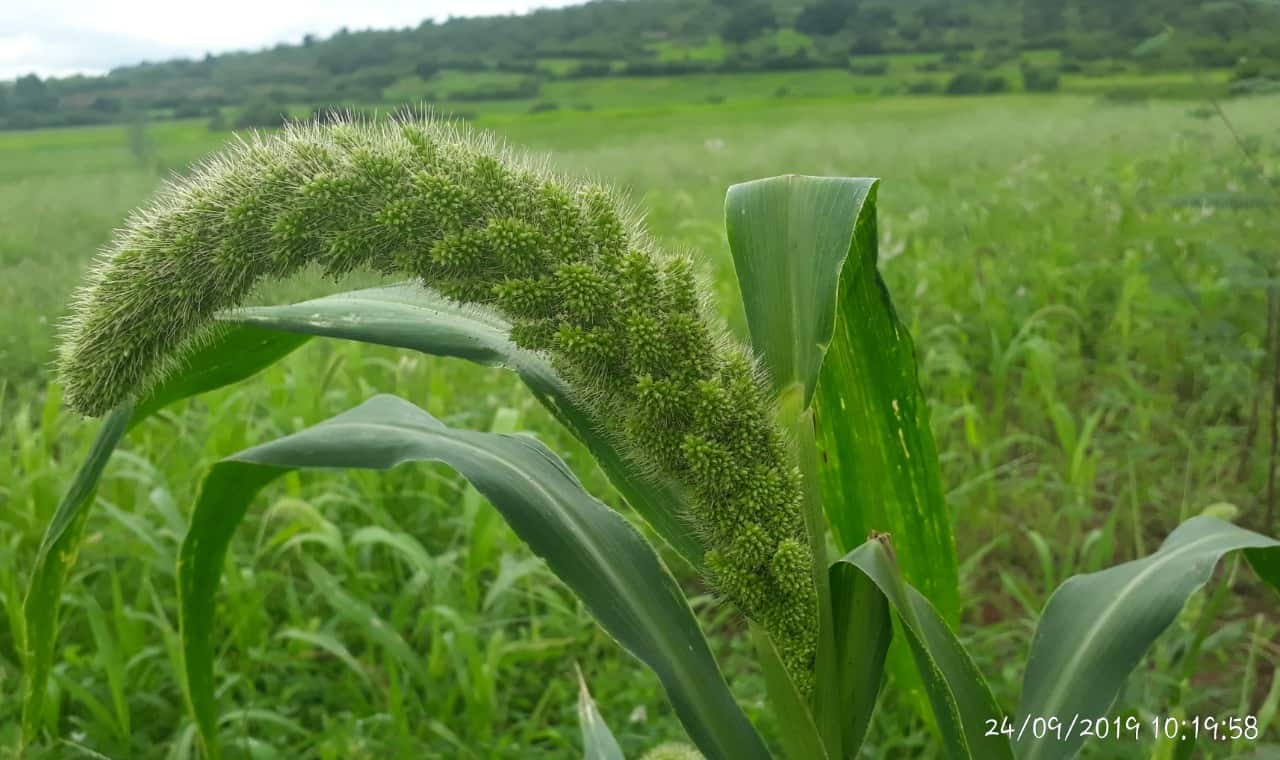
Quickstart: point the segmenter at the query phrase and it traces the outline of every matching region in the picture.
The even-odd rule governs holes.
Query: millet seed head
[[[817,602],[799,502],[799,481],[756,362],[709,313],[707,292],[689,259],[662,253],[613,193],[599,186],[569,181],[477,134],[429,119],[408,116],[378,124],[354,121],[292,126],[275,135],[250,137],[166,186],[148,207],[134,214],[97,261],[73,299],[57,364],[69,405],[86,415],[99,416],[129,398],[145,394],[178,370],[186,356],[214,336],[216,313],[242,305],[257,284],[313,267],[334,278],[358,269],[408,275],[460,302],[498,310],[512,325],[512,339],[523,348],[543,352],[636,465],[679,484],[688,495],[686,520],[704,545],[709,578],[724,596],[769,631],[801,689],[810,688],[817,630]]]

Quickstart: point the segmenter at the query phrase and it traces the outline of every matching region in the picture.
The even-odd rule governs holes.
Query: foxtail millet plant
[[[710,580],[719,592],[770,633],[796,683],[807,692],[811,684],[819,621],[811,555],[801,512],[799,476],[756,361],[748,349],[731,340],[705,306],[706,296],[689,260],[662,252],[607,189],[562,179],[482,136],[430,119],[406,117],[379,124],[349,122],[290,127],[275,136],[254,136],[168,186],[117,235],[76,297],[58,362],[70,406],[95,416],[163,381],[216,329],[214,314],[241,304],[257,284],[314,266],[335,278],[357,269],[408,275],[460,302],[496,309],[513,323],[512,339],[523,348],[543,352],[636,463],[686,489],[688,525],[700,539]]]
[[[1204,514],[1186,521],[1151,556],[1069,579],[1048,599],[1031,644],[1017,713],[1001,706],[932,598],[911,585],[925,580],[945,599],[955,577],[950,524],[912,344],[876,267],[875,179],[782,176],[734,186],[726,197],[726,225],[755,349],[771,370],[766,379],[751,352],[730,339],[711,312],[689,261],[663,253],[605,189],[562,180],[482,137],[425,119],[403,118],[389,122],[299,126],[244,142],[167,189],[120,233],[78,295],[60,358],[66,397],[82,413],[110,415],[49,525],[24,604],[24,742],[40,731],[62,584],[80,539],[77,531],[107,459],[142,409],[210,389],[193,375],[214,370],[219,385],[249,376],[298,345],[216,326],[239,318],[275,334],[304,331],[457,356],[431,334],[446,325],[486,348],[514,367],[545,404],[591,448],[605,470],[624,469],[621,488],[636,505],[676,502],[689,531],[660,530],[754,621],[752,635],[787,757],[846,758],[861,752],[894,642],[910,651],[941,745],[965,760],[1061,760],[1074,755],[1086,737],[1021,736],[1011,727],[1057,715],[1106,716],[1142,657],[1226,553],[1242,550],[1261,578],[1280,590],[1280,542]],[[589,496],[553,452],[521,437],[452,429],[403,400],[383,395],[314,427],[224,458],[205,476],[178,562],[179,625],[187,699],[207,756],[220,757],[213,632],[216,594],[231,537],[259,488],[282,473],[311,466],[386,469],[410,461],[447,462],[488,498],[521,537],[591,607],[601,625],[654,671],[701,756],[765,760],[772,753],[737,705],[671,573],[626,521]],[[348,295],[293,305],[222,318],[264,280],[287,276],[311,265],[336,278],[356,268],[406,275],[466,306],[444,309],[437,293],[416,292],[414,317],[396,313],[397,337],[345,334],[329,316],[373,317],[379,295],[353,310]],[[618,749],[598,711],[583,726],[599,747]],[[492,310],[505,315],[512,331],[466,329]],[[631,489],[635,473],[653,474],[652,491]],[[828,521],[843,557],[828,562]],[[691,754],[668,746],[652,753],[672,760]],[[400,340],[408,326],[424,341]]]

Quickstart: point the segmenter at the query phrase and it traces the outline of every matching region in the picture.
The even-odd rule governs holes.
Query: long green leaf
[[[874,194],[876,180],[815,177],[790,175],[733,185],[726,197],[726,227],[754,347],[763,359],[777,392],[798,381],[804,386],[803,408],[809,407],[836,324],[837,282],[850,249],[851,227],[865,201]]]
[[[89,505],[93,500],[97,485],[107,461],[127,430],[133,411],[131,404],[113,410],[102,425],[87,457],[82,463],[45,532],[37,554],[23,607],[25,623],[20,639],[23,643],[23,733],[27,742],[33,737],[40,721],[44,695],[51,669],[58,625],[58,604],[66,577],[76,558]]]
[[[89,454],[82,463],[44,534],[31,575],[23,610],[27,645],[24,649],[23,727],[24,741],[30,741],[37,729],[57,638],[58,604],[67,575],[77,556],[85,520],[105,464],[128,431],[155,412],[176,401],[242,380],[281,358],[306,341],[305,337],[262,330],[251,326],[232,326],[189,358],[184,369],[135,404],[125,404],[113,411],[102,425]]]
[[[873,583],[895,614],[921,676],[945,747],[950,756],[959,760],[1011,760],[1013,756],[1008,742],[1001,734],[988,732],[991,720],[999,721],[1003,714],[973,661],[929,600],[905,581],[897,566],[886,539],[871,539],[841,559],[832,570],[846,579],[839,585],[848,587],[851,573],[860,574]]]
[[[726,202],[726,224],[753,344],[780,395],[795,384],[805,388],[801,404],[813,403],[817,470],[822,507],[843,552],[859,545],[872,530],[894,534],[906,579],[924,591],[949,622],[958,620],[958,576],[949,511],[944,499],[938,462],[909,335],[899,321],[876,267],[877,246],[875,212],[877,180],[784,176],[731,187]],[[827,680],[838,671],[837,656],[820,647],[815,711],[825,736],[830,737]],[[913,696],[923,700],[909,656],[896,647],[891,657],[894,669]],[[859,741],[867,716],[847,714],[846,729]],[[833,638],[855,648],[877,645],[873,640],[857,646],[837,627]],[[815,555],[826,545],[814,543]]]
[[[266,330],[250,325],[229,325],[217,332],[211,340],[184,362],[182,370],[168,379],[136,404],[137,410],[132,426],[175,402],[236,383],[253,375],[283,358],[307,342],[307,337]]]
[[[774,715],[780,727],[779,738],[787,757],[793,760],[828,760],[830,757],[807,701],[798,689],[783,663],[771,638],[761,627],[753,624],[750,628],[751,637],[765,681]]]
[[[626,760],[621,749],[599,710],[591,695],[580,668],[577,672],[579,688],[578,713],[584,748],[584,760]]]
[[[803,384],[815,410],[824,507],[843,551],[859,546],[872,529],[894,535],[903,574],[931,600],[950,622],[958,617],[958,576],[950,516],[942,490],[939,466],[909,334],[900,321],[877,270],[876,203],[877,180],[782,176],[733,186],[726,200],[727,229],[753,343],[779,391],[795,381]]]
[[[869,577],[844,562],[837,562],[830,567],[830,586],[833,606],[834,628],[838,635],[836,642],[836,682],[840,687],[839,700],[847,717],[843,730],[843,757],[851,760],[857,756],[866,734],[884,678],[885,663],[892,637],[893,627],[887,600]]]
[[[1065,725],[1062,737],[1050,734],[1038,740],[1027,730],[1016,744],[1021,760],[1042,760],[1073,757],[1084,740],[1079,730],[1069,731],[1067,726],[1078,719],[1095,719],[1106,715],[1126,679],[1158,636],[1173,622],[1189,597],[1207,582],[1223,554],[1244,549],[1268,567],[1280,553],[1280,542],[1210,516],[1197,516],[1177,527],[1155,554],[1105,570],[1070,578],[1057,589],[1046,604],[1033,641],[1025,675],[1017,725],[1036,717],[1056,717]],[[1262,572],[1264,579],[1274,585],[1276,579]]]
[[[709,758],[766,758],[767,750],[731,695],[679,587],[652,549],[624,519],[586,493],[565,463],[531,437],[452,430],[406,401],[381,395],[352,410],[299,433],[240,453],[215,464],[203,483],[179,560],[180,619],[190,702],[207,747],[216,753],[217,709],[214,694],[212,635],[216,593],[229,542],[256,492],[273,479],[293,469],[305,467],[387,469],[410,461],[440,461],[456,469],[501,512],[515,531],[586,604],[600,624],[626,648],[655,671],[692,739]]]
[[[300,334],[331,337],[415,350],[430,355],[460,358],[487,366],[504,367],[515,371],[541,403],[587,447],[623,498],[649,523],[660,536],[695,567],[702,567],[702,549],[680,516],[684,499],[673,484],[653,479],[628,464],[606,433],[607,428],[589,413],[545,359],[538,354],[520,349],[509,339],[510,325],[494,313],[454,304],[442,296],[413,285],[402,285],[343,293],[291,305],[243,309],[222,316],[228,322]]]

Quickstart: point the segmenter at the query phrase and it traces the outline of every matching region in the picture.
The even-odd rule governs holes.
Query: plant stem
[[[785,390],[779,403],[780,419],[790,438],[801,476],[803,502],[802,506],[812,557],[813,575],[818,597],[819,631],[814,686],[811,703],[814,720],[830,757],[842,757],[840,707],[838,703],[838,669],[834,667],[836,661],[834,628],[828,571],[827,521],[824,510],[819,475],[813,408],[799,408],[803,402],[803,386],[796,384]]]

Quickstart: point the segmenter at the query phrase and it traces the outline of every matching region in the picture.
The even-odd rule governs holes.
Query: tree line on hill
[[[433,95],[451,102],[536,98],[542,83],[555,78],[631,77],[838,67],[865,74],[886,73],[881,56],[908,53],[935,54],[933,64],[952,73],[947,89],[981,91],[994,87],[982,70],[1031,50],[1058,50],[1056,71],[1023,65],[1023,85],[1028,89],[1053,89],[1059,71],[1103,75],[1117,71],[1158,71],[1234,67],[1242,80],[1275,75],[1280,69],[1280,0],[594,0],[583,5],[511,16],[426,21],[415,28],[338,32],[324,39],[309,35],[298,44],[281,44],[269,49],[125,66],[104,75],[43,79],[33,74],[0,85],[0,129],[121,122],[139,118],[223,117],[225,110],[279,114],[285,105],[379,104],[387,101],[386,91],[400,81],[437,83],[451,73],[507,75],[455,78],[463,84]]]

